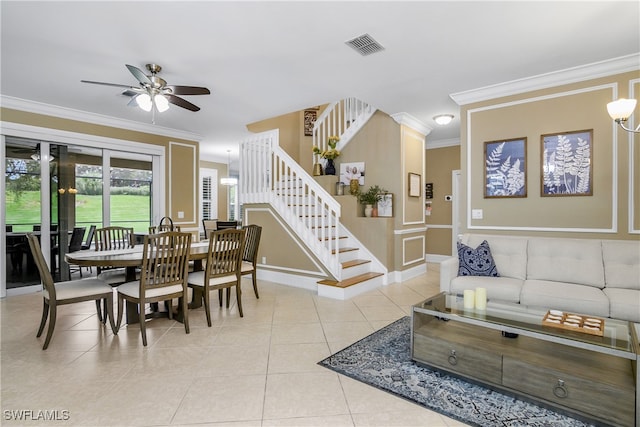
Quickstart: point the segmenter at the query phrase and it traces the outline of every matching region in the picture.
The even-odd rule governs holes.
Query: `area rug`
[[[521,400],[419,365],[412,361],[410,355],[410,317],[404,317],[344,349],[319,362],[320,365],[423,406],[429,409],[470,425],[486,427],[497,426],[578,426],[582,427],[591,425]]]

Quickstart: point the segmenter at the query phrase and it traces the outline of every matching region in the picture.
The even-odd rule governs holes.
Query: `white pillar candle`
[[[474,290],[464,290],[464,309],[473,309],[475,304],[475,294]]]
[[[486,288],[476,288],[475,293],[475,307],[479,310],[486,310],[487,304],[487,293]]]

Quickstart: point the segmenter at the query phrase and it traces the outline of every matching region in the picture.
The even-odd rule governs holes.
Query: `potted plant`
[[[333,161],[341,154],[339,150],[335,149],[340,139],[338,136],[329,136],[327,146],[328,144],[329,149],[322,151],[319,147],[315,146],[313,148],[313,153],[327,160],[327,163],[325,169],[325,175],[335,175],[336,171]]]
[[[358,198],[359,202],[365,206],[364,212],[366,217],[376,216],[378,215],[373,213],[377,210],[377,203],[381,200],[382,196],[386,191],[379,186],[375,185],[370,187],[366,192],[362,192],[358,194]]]

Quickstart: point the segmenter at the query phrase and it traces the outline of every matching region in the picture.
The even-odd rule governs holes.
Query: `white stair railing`
[[[270,203],[302,241],[306,244],[335,279],[340,281],[341,273],[341,265],[339,259],[339,242],[336,236],[336,230],[339,230],[340,204],[326,191],[283,150],[279,146],[278,141],[279,133],[277,129],[252,136],[242,141],[240,147],[240,164],[239,195],[241,204],[254,203]]]
[[[316,120],[313,130],[313,145],[324,151],[328,149],[328,138],[331,136],[340,136],[340,141],[337,147],[340,151],[344,147],[358,130],[372,117],[375,112],[375,108],[368,104],[356,98],[347,98],[330,104]],[[314,158],[314,163],[318,160]]]

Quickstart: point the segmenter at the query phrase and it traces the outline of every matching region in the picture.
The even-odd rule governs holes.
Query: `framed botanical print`
[[[485,170],[484,179],[484,198],[502,198],[527,197],[527,183],[526,154],[527,138],[525,137],[510,139],[484,142],[484,149]]]
[[[378,212],[379,217],[393,217],[393,195],[390,193],[386,193],[381,195],[381,197],[377,204]]]
[[[593,166],[592,155],[593,129],[541,135],[541,196],[593,196],[592,173]]]

